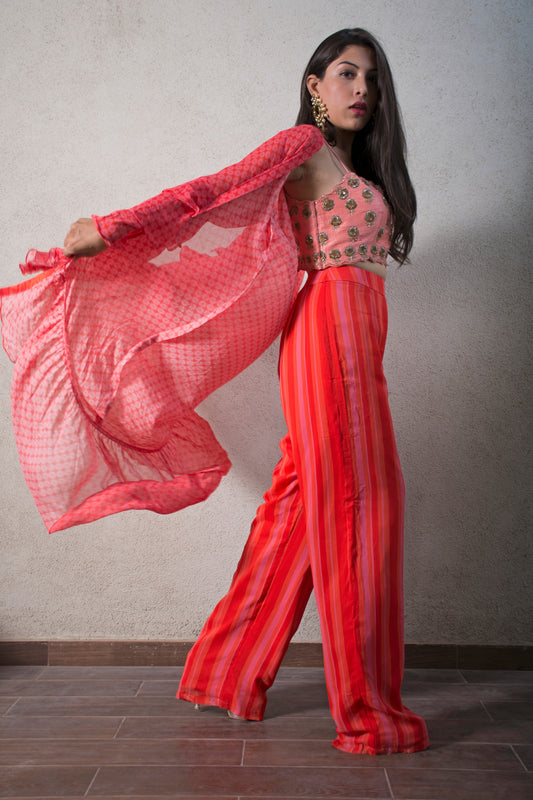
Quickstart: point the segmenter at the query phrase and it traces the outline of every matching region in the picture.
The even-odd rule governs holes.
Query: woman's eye
[[[353,72],[349,70],[345,70],[345,71],[340,72],[341,76],[349,77],[353,77],[354,73]]]

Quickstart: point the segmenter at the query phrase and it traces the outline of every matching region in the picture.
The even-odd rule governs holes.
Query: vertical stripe
[[[339,267],[313,273],[300,293],[282,338],[280,358],[281,397],[288,428],[271,488],[258,512],[229,592],[213,612],[188,658],[177,697],[220,706],[252,719],[262,719],[267,693],[314,586],[322,632],[326,678],[331,711],[337,726],[336,748],[355,753],[411,752],[428,746],[425,722],[402,705],[400,691],[403,669],[402,544],[403,532],[403,483],[389,409],[382,362],[387,326],[387,313],[381,277],[356,267]]]

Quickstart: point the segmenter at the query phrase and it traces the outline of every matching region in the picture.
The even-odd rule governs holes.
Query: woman
[[[315,121],[323,131],[327,144],[290,174],[284,186],[299,248],[300,265],[310,274],[284,329],[280,354],[281,397],[288,428],[271,488],[258,511],[229,592],[212,613],[188,658],[177,696],[198,704],[210,704],[231,710],[231,715],[257,720],[263,717],[266,694],[314,587],[321,625],[329,702],[339,732],[333,746],[351,753],[413,752],[429,746],[424,721],[401,704],[400,689],[403,669],[402,594],[403,483],[393,433],[382,366],[387,323],[383,283],[387,250],[401,263],[411,247],[415,202],[403,155],[403,137],[388,63],[378,43],[365,30],[343,30],[326,39],[315,52],[304,74],[299,123]]]
[[[386,253],[401,263],[408,257],[416,202],[405,164],[403,135],[388,62],[377,40],[361,28],[334,33],[318,47],[304,74],[298,125],[306,125],[271,141],[275,159],[258,157],[267,180],[258,186],[248,171],[238,197],[230,196],[236,218],[250,227],[257,252],[257,231],[264,231],[264,220],[248,210],[253,204],[262,209],[266,191],[273,195],[276,180],[283,183],[300,266],[309,274],[284,326],[280,355],[281,396],[288,429],[271,486],[258,513],[228,594],[213,611],[188,658],[177,696],[200,706],[219,706],[238,718],[261,720],[267,693],[314,587],[321,624],[328,695],[338,734],[333,746],[346,752],[374,754],[417,751],[429,746],[425,722],[402,705],[400,693],[403,669],[402,556],[404,490],[391,421],[382,366],[387,324],[384,284]],[[183,193],[169,192],[130,211],[76,222],[65,239],[64,255],[98,257],[102,265],[91,280],[105,273],[108,246],[143,232],[151,244],[172,248],[172,233],[158,231],[183,203]],[[121,416],[134,400],[127,392],[136,375],[130,374],[120,403],[101,402],[90,420],[95,430],[107,419],[108,448],[125,436]],[[195,188],[188,208],[206,207],[223,228],[231,224],[218,218],[220,198],[236,176],[225,170],[213,181]],[[282,220],[269,240],[273,253],[286,234],[286,205],[275,196],[267,227],[272,232],[272,220]],[[277,153],[300,135],[306,140],[296,156]],[[89,393],[75,386],[77,403],[90,415]],[[147,337],[127,351],[144,355],[156,339]],[[180,226],[196,225],[196,210],[180,215]],[[80,520],[67,514],[52,530]],[[152,452],[140,433],[136,433],[146,453]],[[92,257],[82,272],[79,281],[91,270]],[[106,451],[107,463],[119,457]],[[123,503],[112,510],[141,505]],[[85,511],[93,496],[79,504]]]

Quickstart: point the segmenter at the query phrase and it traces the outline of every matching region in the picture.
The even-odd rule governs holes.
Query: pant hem
[[[406,754],[418,752],[427,749],[430,744],[429,739],[417,743],[406,747],[398,746],[393,746],[375,747],[362,743],[357,743],[349,744],[343,743],[341,739],[337,738],[331,745],[340,751],[352,754],[383,755],[388,755],[396,753],[401,753]]]
[[[235,703],[231,700],[216,696],[210,696],[200,693],[181,690],[177,691],[176,698],[199,705],[212,706],[219,708],[223,710],[228,710],[240,718],[252,721],[262,721],[264,714],[264,710],[253,711],[247,710]]]

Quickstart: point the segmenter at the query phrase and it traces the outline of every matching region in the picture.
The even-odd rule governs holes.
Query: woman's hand
[[[100,236],[94,222],[91,218],[81,218],[71,226],[64,241],[64,254],[67,256],[79,256],[92,257],[97,255],[103,251],[107,246],[106,242]]]

